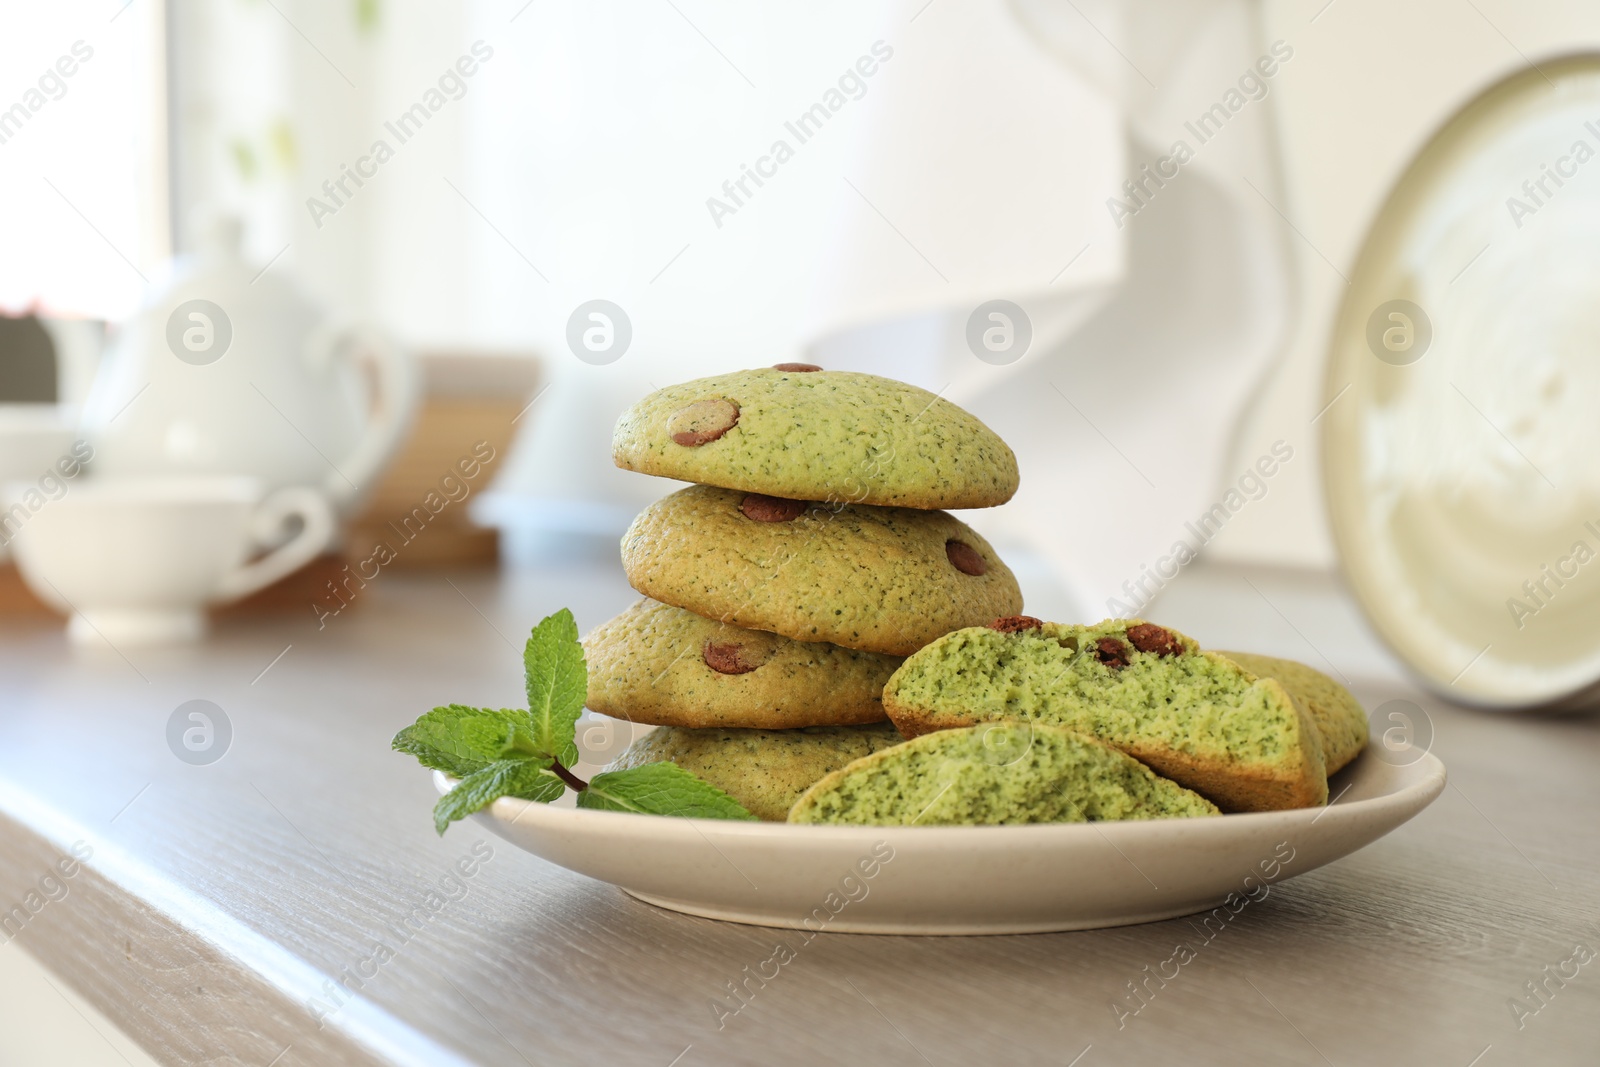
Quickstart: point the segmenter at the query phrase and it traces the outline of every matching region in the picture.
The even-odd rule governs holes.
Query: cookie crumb
[[[799,362],[786,362],[774,365],[773,368],[781,371],[801,373],[808,372],[818,372],[824,368],[814,364]]]

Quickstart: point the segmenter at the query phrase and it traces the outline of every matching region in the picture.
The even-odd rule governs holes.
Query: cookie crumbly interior
[[[885,710],[907,736],[1004,720],[1067,727],[1103,741],[1230,811],[1279,810],[1325,804],[1327,797],[1326,763],[1319,729],[1279,680],[1257,676],[1218,654],[1202,651],[1191,638],[1140,620],[1108,620],[1092,626],[1045,623],[1010,634],[979,626],[946,634],[907,659],[882,692]]]
[[[958,631],[927,647],[890,680],[896,703],[929,710],[957,710],[979,720],[1006,719],[1064,726],[1110,742],[1137,735],[1192,755],[1269,762],[1289,756],[1298,725],[1284,721],[1291,710],[1276,704],[1251,675],[1217,656],[1192,649],[1172,657],[1129,649],[1127,666],[1106,665],[1095,655],[1099,637],[1121,640],[1122,626],[1069,627],[1046,623],[1039,629],[1006,635],[984,627]]]
[[[1080,734],[1056,727],[1006,724],[939,731],[858,760],[812,786],[790,810],[790,822],[871,825],[994,825],[1196,817],[1220,814],[1216,806],[1197,794],[1153,773],[1133,758]]]

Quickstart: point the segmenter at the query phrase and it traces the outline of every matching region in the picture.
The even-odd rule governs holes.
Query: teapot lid
[[[244,245],[245,225],[238,213],[208,203],[194,208],[188,216],[188,250],[170,262],[164,272],[149,286],[147,308],[164,317],[173,307],[189,299],[202,298],[224,307],[230,315],[245,317],[253,310],[269,309],[278,314],[301,312],[316,314],[317,305],[302,292],[283,268],[264,276],[263,264],[247,260]]]

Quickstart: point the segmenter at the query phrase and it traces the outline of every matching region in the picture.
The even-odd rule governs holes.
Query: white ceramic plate
[[[1370,750],[1330,781],[1330,795],[1338,801],[1326,808],[1189,819],[1002,827],[831,827],[671,818],[584,810],[505,798],[473,817],[498,836],[550,862],[614,885],[651,904],[709,918],[814,931],[889,934],[999,934],[1087,929],[1160,920],[1225,907],[1238,911],[1271,892],[1271,885],[1348,855],[1406,822],[1438,796],[1445,784],[1445,767],[1431,754],[1421,753],[1406,767],[1385,763]],[[446,792],[452,781],[436,771],[435,787]]]
[[[1377,630],[1426,683],[1452,700],[1499,708],[1592,706],[1600,701],[1600,364],[1595,352],[1600,320],[1600,55],[1550,60],[1500,82],[1466,105],[1429,141],[1396,183],[1358,254],[1330,344],[1322,424],[1326,489],[1332,525],[1349,582]]]

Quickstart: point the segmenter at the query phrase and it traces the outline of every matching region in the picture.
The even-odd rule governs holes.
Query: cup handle
[[[328,475],[323,489],[336,509],[345,513],[369,490],[408,432],[419,404],[421,389],[419,373],[411,354],[374,329],[359,324],[336,327],[313,344],[311,359],[313,366],[331,362],[342,349],[373,364],[377,398],[365,431],[353,450]]]
[[[310,562],[332,541],[336,529],[334,517],[326,497],[317,490],[298,485],[277,490],[260,504],[251,519],[251,539],[257,543],[270,543],[288,518],[298,516],[302,521],[302,528],[290,541],[263,557],[234,569],[220,580],[214,599],[221,602],[239,599],[277,581]]]

